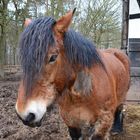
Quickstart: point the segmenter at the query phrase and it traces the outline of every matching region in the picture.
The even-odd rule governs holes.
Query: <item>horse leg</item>
[[[91,140],[109,140],[109,134],[113,121],[113,113],[109,111],[102,111],[102,112],[95,124],[95,130],[93,134],[92,136],[91,134]]]
[[[72,140],[79,140],[82,135],[81,133],[81,129],[73,127],[68,127],[69,133],[71,137]]]
[[[121,106],[117,107],[114,118],[114,122],[111,130],[111,134],[114,135],[118,134],[122,132],[123,132],[123,120],[124,116],[123,111],[123,105],[119,105]]]

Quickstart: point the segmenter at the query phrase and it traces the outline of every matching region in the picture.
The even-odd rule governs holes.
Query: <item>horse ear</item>
[[[30,23],[31,25],[32,20],[28,18],[26,18],[24,24],[25,27],[29,26]]]
[[[70,24],[72,20],[72,18],[75,12],[76,8],[75,7],[73,11],[70,11],[63,16],[58,20],[57,19],[55,26],[54,24],[54,29],[55,33],[61,33],[62,34],[67,31]]]

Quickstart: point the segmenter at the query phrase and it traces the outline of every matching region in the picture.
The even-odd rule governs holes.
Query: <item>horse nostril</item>
[[[29,113],[29,114],[26,118],[25,122],[29,123],[33,121],[34,121],[35,117],[35,114],[33,113]]]

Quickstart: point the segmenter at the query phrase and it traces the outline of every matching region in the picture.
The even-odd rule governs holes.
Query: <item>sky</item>
[[[129,38],[140,38],[140,19],[132,19],[134,20],[129,20]],[[130,0],[130,12],[129,10],[130,14],[133,14],[140,13],[140,9],[138,5],[136,0]]]

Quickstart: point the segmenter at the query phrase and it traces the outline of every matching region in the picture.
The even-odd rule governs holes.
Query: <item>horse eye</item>
[[[49,60],[49,63],[51,63],[55,61],[58,55],[52,55]]]

